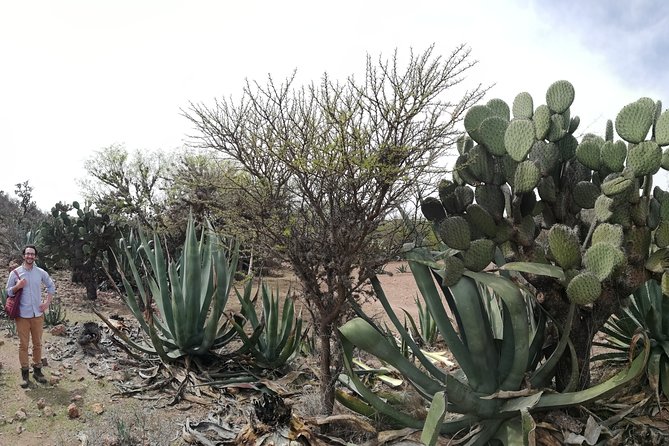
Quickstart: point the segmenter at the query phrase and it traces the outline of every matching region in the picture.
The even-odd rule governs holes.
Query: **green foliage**
[[[55,297],[50,304],[47,310],[44,315],[44,323],[46,327],[52,327],[57,325],[62,324],[66,321],[67,313],[63,307],[59,297]]]
[[[100,214],[89,202],[82,207],[76,200],[71,206],[60,202],[51,209],[51,218],[41,225],[39,240],[40,248],[40,256],[48,267],[66,266],[72,268],[72,278],[75,283],[83,283],[86,287],[88,299],[96,299],[99,283],[104,279],[103,262],[105,254],[109,255],[111,249],[121,236],[125,226],[111,219],[108,214]]]
[[[262,301],[262,314],[258,317],[254,303],[257,297],[251,298],[253,281],[249,280],[244,289],[243,293],[235,290],[242,307],[242,314],[250,324],[252,332],[249,337],[241,325],[233,323],[236,330],[244,345],[244,349],[250,351],[257,364],[264,368],[280,369],[300,350],[302,338],[302,321],[301,314],[295,315],[293,298],[290,291],[282,298],[278,291],[272,292],[263,282],[259,283],[259,290]]]
[[[520,93],[514,101],[513,118],[507,118],[502,147],[495,138],[485,138],[485,123],[491,119],[506,119],[486,105],[470,108],[465,117],[466,136],[461,139],[460,147],[473,146],[469,151],[461,150],[452,178],[439,181],[438,191],[443,213],[433,197],[430,201],[430,216],[446,216],[433,223],[435,233],[447,247],[459,251],[452,256],[462,261],[467,271],[478,271],[483,262],[473,261],[470,246],[488,241],[496,255],[495,264],[500,268],[502,262],[534,262],[558,266],[568,272],[564,280],[548,279],[524,272],[516,275],[516,279],[545,295],[554,319],[564,322],[568,302],[577,302],[581,308],[577,308],[579,332],[596,333],[608,317],[619,309],[621,301],[653,275],[657,280],[659,272],[646,268],[652,241],[661,249],[669,248],[669,203],[666,192],[653,184],[653,175],[669,163],[662,151],[663,146],[669,145],[669,115],[661,110],[661,104],[645,97],[626,106],[616,115],[615,123],[607,121],[603,137],[588,133],[577,139],[574,135],[580,121],[570,110],[575,97],[574,87],[568,81],[560,80],[551,85],[546,92],[546,104],[536,105],[527,93]],[[581,366],[588,365],[591,339],[573,339]],[[444,275],[452,286],[462,274],[454,264]],[[476,204],[457,199],[474,195]],[[581,386],[586,387],[589,374],[586,370]],[[482,166],[487,166],[491,175],[482,175]],[[491,217],[481,212],[482,207]]]
[[[665,348],[669,335],[669,299],[658,282],[650,279],[630,296],[630,304],[618,315],[610,317],[602,331],[608,336],[603,342],[595,342],[595,345],[607,348],[609,352],[599,354],[592,359],[622,362],[627,362],[631,356],[636,357],[641,356],[644,348],[650,348],[650,354],[644,363],[647,381],[659,401],[660,394],[669,399],[669,354]]]
[[[399,334],[416,358],[416,363],[404,355],[394,341],[390,341],[378,328],[361,319],[353,319],[340,328],[347,379],[357,396],[349,394],[349,399],[359,399],[359,403],[347,407],[362,407],[362,413],[381,415],[398,425],[424,430],[422,438],[433,440],[435,433],[454,433],[473,426],[467,444],[482,445],[512,424],[521,422],[533,412],[583,404],[592,401],[623,387],[641,373],[642,357],[610,380],[587,390],[572,392],[577,383],[578,369],[572,369],[572,383],[565,393],[543,393],[542,388],[550,383],[553,369],[569,344],[569,334],[576,307],[573,303],[554,352],[542,362],[545,319],[540,311],[537,316],[527,304],[520,287],[504,277],[495,274],[467,272],[452,288],[439,285],[442,265],[438,259],[426,251],[415,249],[407,254],[416,283],[441,335],[458,364],[460,373],[449,373],[438,367],[423,353],[397,319],[377,279],[372,279],[372,286]],[[409,383],[432,406],[426,420],[410,415],[394,405],[391,400],[382,398],[358,378],[353,357],[354,347],[364,350],[398,370]],[[523,270],[551,276],[557,273],[552,266],[525,263],[512,265],[515,271]],[[444,412],[439,406],[443,394],[447,397],[446,411],[451,414],[442,422]],[[446,313],[445,301],[457,324],[457,330]],[[522,432],[514,437],[511,444],[522,444]],[[525,393],[526,380],[535,392]]]
[[[405,314],[405,327],[406,325],[406,320],[408,320],[411,326],[411,332],[410,332],[419,345],[431,347],[436,343],[438,336],[437,326],[427,307],[422,304],[420,299],[417,296],[414,300],[416,305],[418,316],[418,323],[417,325],[412,315],[404,309],[403,310]]]
[[[151,241],[140,231],[141,244],[137,248],[127,243],[123,244],[124,254],[132,273],[130,277],[120,271],[125,291],[125,301],[144,332],[150,338],[150,345],[136,343],[114,328],[100,313],[96,312],[127,344],[145,353],[159,356],[164,363],[183,356],[209,355],[211,351],[227,345],[235,336],[235,329],[228,326],[224,312],[233,283],[238,259],[238,250],[236,245],[226,248],[216,234],[209,228],[202,230],[201,237],[197,238],[195,225],[191,217],[188,224],[185,243],[181,255],[176,259],[167,257],[156,233]],[[137,258],[146,269],[148,277],[141,277]],[[138,303],[141,298],[146,314],[140,310]]]

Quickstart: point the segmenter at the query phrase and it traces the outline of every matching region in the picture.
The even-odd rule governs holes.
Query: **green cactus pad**
[[[464,213],[467,206],[473,202],[474,198],[474,192],[471,187],[465,186],[457,186],[454,192],[456,207],[456,211],[452,213],[460,214]]]
[[[614,132],[613,123],[610,119],[606,121],[605,134],[605,141],[609,142],[613,142],[614,136]]]
[[[556,197],[557,191],[553,177],[550,176],[546,177],[542,177],[539,182],[537,187],[539,195],[541,199],[547,202],[552,203],[556,201]]]
[[[490,110],[492,110],[495,115],[502,118],[508,122],[510,119],[510,111],[509,107],[507,103],[501,99],[494,98],[489,101],[486,105]]]
[[[622,247],[623,239],[623,228],[619,225],[606,223],[602,223],[596,227],[592,235],[592,245],[600,243],[608,243],[618,248]]]
[[[531,119],[533,115],[533,100],[531,95],[527,92],[520,92],[515,98],[512,105],[513,117],[519,119]]]
[[[527,215],[522,218],[521,223],[517,227],[516,237],[516,241],[523,246],[531,246],[534,242],[536,235],[537,227],[535,222],[532,216]]]
[[[601,281],[606,280],[625,263],[625,254],[618,248],[608,243],[598,243],[592,245],[586,252],[583,258],[583,263],[586,269],[594,274]]]
[[[442,241],[451,248],[461,250],[465,250],[469,248],[471,240],[470,241],[471,234],[469,225],[466,219],[460,216],[455,216],[451,217],[448,217],[439,224],[438,229],[438,233]]]
[[[505,133],[509,123],[508,121],[498,116],[493,116],[488,118],[487,118],[482,122],[480,127],[481,143],[485,145],[489,150],[491,154],[498,156],[503,156],[506,152],[506,148],[504,142]]]
[[[446,213],[442,205],[441,201],[433,197],[428,197],[421,201],[421,211],[427,220],[434,222],[438,222],[442,220],[446,217]]]
[[[548,233],[548,244],[553,257],[556,261],[563,269],[578,268],[581,262],[581,255],[579,239],[575,231],[565,225],[558,224],[551,227]]]
[[[649,207],[647,220],[646,224],[650,230],[654,230],[657,228],[661,220],[661,205],[659,201],[655,198],[651,198],[649,202]]]
[[[661,163],[661,167],[666,170],[669,170],[669,148],[664,149],[664,150],[662,154]]]
[[[613,197],[623,193],[629,191],[633,184],[634,184],[632,180],[626,177],[619,173],[614,173],[607,176],[602,183],[600,187],[603,194],[609,197]]]
[[[496,233],[494,239],[495,242],[500,245],[508,241],[512,236],[514,232],[513,226],[506,220],[502,220],[497,224],[497,228]]]
[[[600,189],[593,183],[589,181],[579,181],[574,187],[572,191],[573,200],[580,208],[587,209],[593,209],[597,198],[601,193]]]
[[[594,170],[598,170],[600,166],[601,148],[603,145],[601,138],[594,138],[590,139],[585,139],[577,146],[575,155],[578,161],[590,169]]]
[[[669,110],[665,110],[659,117],[655,125],[655,140],[658,145],[662,146],[669,145]]]
[[[616,130],[620,137],[626,141],[635,144],[644,141],[653,123],[656,109],[656,104],[651,98],[642,98],[637,101],[627,105],[618,113],[615,123]]]
[[[655,244],[660,248],[664,248],[669,246],[669,221],[665,220],[661,221],[659,225],[655,231],[654,236]]]
[[[575,156],[576,150],[579,144],[576,138],[572,134],[568,134],[555,143],[559,151],[561,159],[563,162],[571,159]]]
[[[559,114],[553,114],[550,118],[550,123],[549,130],[545,138],[549,141],[553,142],[557,141],[566,135],[569,121],[565,121],[564,117]]]
[[[522,162],[517,166],[514,178],[514,194],[523,194],[531,191],[536,187],[541,175],[540,171],[535,162],[527,160]]]
[[[519,162],[523,161],[531,149],[535,141],[535,132],[533,123],[529,120],[519,119],[510,122],[505,133],[504,142],[507,152],[513,160]]]
[[[638,177],[655,174],[659,170],[662,159],[662,151],[658,144],[653,141],[645,141],[631,147],[628,152],[627,159],[627,165],[632,171],[634,176]]]
[[[485,119],[495,115],[494,111],[489,108],[489,107],[481,105],[475,105],[469,109],[464,118],[464,125],[467,132],[474,141],[481,143],[480,126]]]
[[[492,180],[493,172],[493,160],[492,156],[483,145],[476,145],[468,152],[468,163],[469,161],[468,170],[479,182],[487,183]]]
[[[454,256],[450,256],[443,260],[444,267],[442,271],[442,284],[447,287],[453,286],[459,281],[463,274],[465,269],[462,261],[458,258]]]
[[[547,105],[543,104],[536,108],[532,120],[534,124],[535,130],[535,135],[536,139],[544,139],[548,133],[551,125],[551,114],[550,110]]]
[[[480,181],[472,173],[470,169],[471,163],[469,157],[469,153],[466,153],[457,157],[454,167],[454,170],[458,175],[466,184],[473,185],[477,185]]]
[[[575,95],[575,91],[573,85],[569,82],[565,80],[560,80],[553,83],[548,89],[546,95],[546,103],[552,112],[557,113],[562,113],[568,109],[574,101]]]
[[[518,163],[518,162],[512,159],[508,153],[502,157],[502,165],[505,177],[509,185],[513,186],[513,180]]]
[[[601,147],[600,160],[601,164],[613,172],[621,172],[624,168],[627,155],[627,148],[624,142],[620,141],[612,142],[607,140]]]
[[[534,143],[527,157],[529,160],[537,162],[541,173],[544,176],[548,175],[555,167],[561,159],[559,151],[554,143],[548,143],[542,140],[539,140]]]
[[[573,302],[579,305],[586,305],[594,303],[600,295],[602,290],[600,281],[592,272],[582,272],[573,278],[569,283],[566,290],[568,298]]]
[[[648,223],[649,210],[648,201],[648,197],[643,197],[639,202],[632,205],[630,212],[633,223],[638,226],[646,226]]]
[[[471,242],[470,248],[466,250],[463,256],[464,265],[468,269],[476,272],[481,271],[487,267],[493,259],[495,244],[492,240],[486,239],[479,239]]]
[[[568,134],[573,135],[573,134],[578,128],[580,124],[580,118],[579,116],[575,116],[570,119],[568,130],[567,129]]]
[[[470,204],[467,208],[466,217],[470,224],[476,228],[487,237],[491,238],[495,236],[497,231],[496,223],[491,214],[478,204]]]
[[[489,185],[483,185],[476,188],[474,195],[475,195],[476,203],[485,209],[496,221],[500,221],[503,217],[505,205],[505,200],[503,192],[499,186]]]

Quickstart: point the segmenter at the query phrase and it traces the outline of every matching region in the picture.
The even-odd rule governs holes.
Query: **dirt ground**
[[[120,395],[119,387],[131,379],[131,369],[124,362],[129,356],[116,346],[103,341],[94,350],[78,344],[77,340],[86,321],[104,326],[84,300],[85,290],[81,287],[71,284],[65,272],[56,272],[54,276],[67,321],[64,333],[57,335],[46,328],[43,343],[43,353],[49,365],[42,369],[52,382],[44,386],[33,382],[28,390],[20,389],[20,367],[18,361],[18,339],[13,328],[13,322],[5,319],[0,320],[0,363],[0,399],[4,402],[0,407],[0,446],[57,446],[150,444],[181,445],[182,425],[188,417],[192,420],[205,418],[210,408],[185,401],[172,406],[166,405],[169,395],[132,398]],[[380,279],[389,300],[402,320],[401,307],[416,315],[414,299],[417,292],[411,273],[399,261],[388,265]],[[113,292],[100,292],[96,307],[107,316],[129,314]],[[379,303],[369,302],[363,307],[367,314],[382,317],[383,311]],[[275,280],[286,286],[293,280],[289,275]],[[74,405],[79,415],[72,418],[68,412]],[[151,439],[140,437],[151,435]]]

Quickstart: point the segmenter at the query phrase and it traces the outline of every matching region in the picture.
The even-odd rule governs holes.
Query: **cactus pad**
[[[563,137],[567,132],[569,121],[565,121],[565,119],[562,115],[558,114],[553,114],[550,118],[550,123],[549,130],[546,136],[546,139],[552,142],[557,141]]]
[[[481,105],[475,105],[469,109],[465,116],[464,121],[465,129],[472,139],[477,142],[481,143],[480,127],[483,121],[488,118],[495,115],[494,111],[489,108],[489,107]]]
[[[485,119],[482,123],[479,131],[481,138],[481,143],[485,145],[489,150],[491,154],[498,156],[503,156],[506,152],[506,148],[504,144],[504,136],[509,123],[508,121],[498,116],[493,116]]]
[[[581,255],[579,239],[576,233],[565,225],[559,224],[553,226],[548,233],[548,242],[550,251],[558,264],[564,269],[579,268],[581,261]]]
[[[500,221],[503,217],[505,202],[504,194],[499,186],[489,185],[484,185],[476,188],[475,193],[476,202],[488,212],[496,221]]]
[[[560,80],[553,83],[548,89],[546,95],[546,103],[550,110],[555,113],[563,113],[570,107],[574,100],[575,96],[575,91],[573,85],[569,82],[565,80]]]
[[[661,221],[659,225],[655,231],[654,236],[655,244],[660,248],[666,248],[669,244],[669,221],[663,220],[665,221]]]
[[[551,114],[550,110],[547,105],[543,104],[538,106],[534,113],[533,119],[532,120],[534,124],[535,128],[535,135],[536,139],[544,139],[548,133],[551,125]]]
[[[592,245],[586,252],[583,258],[583,263],[586,269],[594,274],[601,281],[608,279],[611,275],[625,263],[625,254],[618,248],[608,243],[598,243]]]
[[[448,217],[439,224],[438,229],[438,233],[442,241],[451,248],[461,250],[465,250],[469,248],[471,240],[470,241],[471,234],[469,224],[465,218],[458,216],[451,217]]]
[[[593,138],[589,139],[585,139],[577,146],[575,155],[578,161],[590,169],[595,170],[599,170],[600,164],[601,148],[604,142],[599,138]]]
[[[528,155],[529,160],[537,162],[542,175],[546,176],[550,173],[561,159],[560,153],[555,144],[553,143],[547,143],[543,140],[539,140],[534,143],[531,150]]]
[[[608,168],[611,172],[622,172],[627,154],[627,148],[624,142],[620,141],[612,142],[607,140],[601,147],[600,160],[601,164]]]
[[[494,98],[489,101],[486,105],[490,110],[492,110],[495,115],[502,118],[508,122],[510,119],[510,110],[508,105],[503,99]]]
[[[557,147],[560,153],[561,159],[562,161],[566,161],[574,157],[575,155],[578,144],[579,144],[576,138],[572,134],[568,134],[556,142]]]
[[[597,198],[601,193],[600,189],[593,183],[589,181],[580,181],[573,187],[572,195],[575,203],[581,208],[586,209],[593,209]]]
[[[622,226],[614,224],[603,223],[597,226],[593,233],[592,238],[592,245],[600,243],[608,243],[616,247],[621,247],[623,242],[623,230]]]
[[[665,110],[659,117],[655,125],[655,135],[656,143],[661,146],[669,145],[669,110]]]
[[[433,197],[428,197],[421,201],[421,211],[427,220],[434,222],[438,222],[446,218],[446,213],[440,201]]]
[[[469,222],[486,236],[491,238],[495,236],[497,231],[496,224],[491,214],[478,204],[470,204],[467,208],[467,212],[466,217]]]
[[[518,162],[523,161],[531,149],[535,141],[535,132],[533,123],[529,120],[519,119],[510,122],[505,133],[504,142],[507,152],[511,157],[514,160]]]
[[[514,178],[514,193],[519,194],[530,192],[536,187],[541,176],[540,169],[536,166],[535,162],[527,160],[522,162],[517,166]]]
[[[579,305],[587,305],[595,302],[601,293],[601,284],[598,278],[593,274],[589,272],[582,272],[574,277],[569,283],[566,290],[568,298],[573,302]]]
[[[604,180],[601,185],[601,189],[602,193],[609,197],[612,197],[625,192],[629,191],[633,184],[634,184],[632,180],[626,177],[619,173],[614,173],[607,176]]]
[[[653,141],[645,141],[631,147],[628,152],[627,161],[627,166],[631,168],[634,176],[639,177],[651,174],[655,174],[659,169],[662,161],[662,151],[658,144]]]
[[[615,126],[617,132],[621,138],[630,143],[637,144],[644,141],[653,123],[656,109],[656,104],[651,98],[642,98],[637,101],[623,107],[616,117]]]
[[[515,98],[513,102],[512,107],[513,117],[519,119],[531,119],[533,115],[533,100],[531,95],[527,92],[520,92]]]
[[[493,259],[495,244],[492,240],[486,239],[479,239],[471,242],[470,246],[464,254],[463,259],[465,267],[470,270],[478,272],[481,271],[487,267]]]
[[[553,177],[549,176],[547,177],[542,177],[539,182],[537,187],[540,198],[545,201],[551,203],[555,202],[557,197],[557,191]]]
[[[452,256],[444,259],[443,263],[444,265],[442,281],[442,284],[447,287],[454,286],[460,279],[464,271],[464,264],[458,257]]]

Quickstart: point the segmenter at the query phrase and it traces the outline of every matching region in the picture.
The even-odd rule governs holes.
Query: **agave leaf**
[[[650,350],[649,343],[645,341],[644,346],[643,354],[637,356],[626,370],[621,371],[608,380],[602,383],[587,389],[575,392],[568,392],[556,394],[543,394],[539,402],[535,407],[538,409],[556,409],[573,405],[584,404],[599,399],[617,391],[635,379],[643,373],[650,354]]]
[[[658,273],[663,273],[665,269],[669,267],[669,248],[662,248],[652,253],[648,258],[645,265],[646,269],[653,272]]]
[[[434,446],[438,439],[440,432],[440,426],[444,419],[446,412],[446,398],[444,392],[440,391],[435,394],[431,403],[420,438],[422,443],[428,446]]]
[[[553,376],[554,370],[563,354],[568,342],[575,313],[576,304],[572,302],[569,308],[569,312],[567,316],[566,325],[562,328],[558,344],[549,358],[534,372],[530,378],[531,387],[544,387]]]
[[[564,280],[565,278],[564,272],[562,268],[552,265],[540,263],[526,262],[509,262],[499,267],[500,270],[524,272],[527,273],[557,278],[559,280]]]

